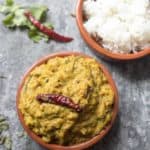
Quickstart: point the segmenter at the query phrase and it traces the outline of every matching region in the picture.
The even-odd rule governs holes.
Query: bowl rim
[[[140,58],[141,58],[147,55],[150,55],[150,48],[146,48],[143,50],[142,50],[139,52],[132,54],[125,54],[113,53],[106,49],[102,47],[93,39],[91,37],[84,27],[83,24],[83,20],[82,16],[83,10],[82,12],[83,2],[85,0],[79,0],[77,1],[76,10],[76,21],[81,35],[87,44],[95,51],[102,55],[102,56],[111,58],[111,59],[123,61],[124,59],[124,61],[137,59]]]
[[[50,144],[46,143],[37,135],[26,126],[24,121],[23,116],[18,106],[19,104],[20,96],[22,88],[26,79],[31,71],[36,67],[42,64],[48,60],[57,57],[65,57],[73,55],[74,56],[81,56],[87,58],[93,59],[93,58],[83,53],[77,52],[57,52],[59,53],[54,53],[41,58],[42,59],[37,60],[27,71],[23,76],[18,87],[17,93],[16,96],[16,107],[18,116],[22,126],[23,126],[24,129],[31,138],[39,144],[48,149],[61,150],[77,150],[84,149],[90,147],[95,144],[105,136],[111,128],[114,123],[115,120],[118,112],[118,92],[115,83],[110,74],[104,66],[96,60],[96,61],[99,65],[100,68],[103,72],[107,78],[107,79],[113,90],[115,95],[114,99],[114,103],[113,114],[111,122],[107,125],[105,129],[103,129],[100,133],[89,140],[85,142],[78,144],[70,146],[63,146],[55,144]]]

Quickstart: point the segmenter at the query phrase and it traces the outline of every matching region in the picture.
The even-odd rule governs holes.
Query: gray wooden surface
[[[0,15],[0,75],[7,78],[0,78],[0,114],[3,114],[8,117],[10,124],[10,133],[12,137],[13,141],[13,150],[42,150],[44,149],[37,144],[28,137],[20,138],[18,137],[17,133],[23,131],[18,119],[16,112],[15,98],[16,94],[17,87],[23,73],[38,59],[46,55],[54,52],[63,51],[80,51],[85,53],[96,58],[104,64],[110,71],[115,81],[118,88],[120,100],[119,109],[119,114],[115,124],[110,133],[100,142],[93,147],[92,150],[150,150],[150,57],[146,57],[140,60],[125,63],[113,62],[106,61],[95,55],[82,39],[79,33],[76,23],[75,19],[70,14],[74,12],[77,0],[40,0],[36,1],[32,0],[16,0],[20,3],[25,4],[31,4],[35,2],[42,3],[48,6],[50,10],[48,13],[48,20],[54,23],[56,30],[64,34],[72,36],[75,40],[73,42],[66,44],[57,43],[53,41],[47,44],[43,40],[38,44],[33,43],[27,36],[27,32],[17,30],[11,31],[3,26],[1,21],[4,16]],[[4,148],[0,145],[0,150],[4,150]],[[4,1],[0,0],[0,3]]]

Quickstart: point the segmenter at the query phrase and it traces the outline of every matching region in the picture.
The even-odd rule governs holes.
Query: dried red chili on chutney
[[[82,111],[81,110],[80,106],[79,105],[74,103],[71,98],[61,95],[57,94],[40,94],[38,95],[37,95],[36,99],[41,102],[50,103],[56,104],[58,105],[65,106],[69,108],[73,109],[78,112]]]

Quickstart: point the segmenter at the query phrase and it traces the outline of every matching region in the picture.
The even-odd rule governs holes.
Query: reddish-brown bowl
[[[106,57],[116,60],[132,60],[140,58],[145,56],[148,55],[150,56],[150,48],[145,49],[138,52],[134,54],[125,54],[113,53],[106,49],[102,47],[93,39],[91,37],[84,27],[83,24],[83,0],[78,0],[76,8],[76,19],[78,27],[82,36],[89,46],[97,52],[103,56]]]
[[[55,150],[78,150],[85,149],[91,146],[96,143],[104,137],[108,132],[112,126],[114,122],[117,115],[118,109],[118,94],[117,89],[113,80],[111,76],[105,67],[99,63],[99,65],[103,72],[107,78],[115,94],[114,101],[113,110],[113,114],[111,122],[97,135],[89,140],[80,144],[75,145],[71,146],[63,146],[55,144],[50,144],[46,143],[37,135],[28,128],[29,127],[25,125],[25,122],[22,114],[18,107],[20,98],[20,94],[25,81],[28,76],[33,69],[38,66],[46,62],[46,61],[55,57],[64,57],[72,55],[77,56],[82,56],[86,58],[92,58],[84,54],[76,52],[62,52],[60,53],[51,54],[39,60],[29,68],[30,69],[26,72],[21,81],[17,92],[16,103],[17,110],[20,121],[23,127],[30,137],[38,143],[44,147],[48,149]]]

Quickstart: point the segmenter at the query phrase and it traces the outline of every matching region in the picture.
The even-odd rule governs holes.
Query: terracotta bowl
[[[100,54],[105,57],[110,58],[114,60],[132,60],[137,59],[143,57],[147,55],[150,55],[150,48],[148,48],[134,54],[125,54],[113,53],[102,47],[93,39],[91,37],[84,27],[83,24],[83,0],[78,0],[76,8],[76,18],[77,24],[79,28],[81,34],[84,39],[90,47],[94,49],[94,50]]]
[[[16,103],[17,110],[20,121],[23,127],[30,137],[38,143],[44,147],[48,149],[55,150],[79,150],[87,148],[98,142],[100,140],[106,135],[112,126],[115,120],[118,110],[118,93],[114,82],[111,76],[107,70],[103,65],[99,64],[100,67],[107,78],[115,94],[113,110],[113,114],[111,122],[96,136],[87,141],[80,144],[75,145],[71,146],[63,146],[55,144],[50,144],[46,143],[37,135],[28,128],[29,127],[25,125],[25,122],[22,114],[18,107],[20,98],[20,94],[25,81],[31,71],[36,67],[44,63],[48,60],[53,58],[57,56],[60,57],[64,57],[72,55],[79,56],[77,55],[82,56],[86,58],[92,58],[84,54],[76,52],[63,52],[61,53],[57,53],[49,55],[39,60],[29,68],[30,69],[26,72],[21,81],[17,92]]]

